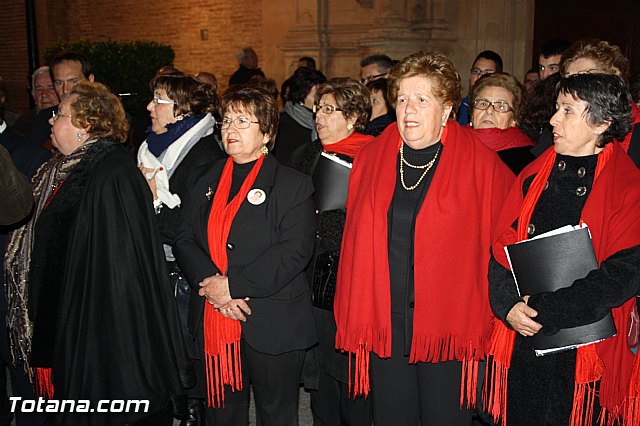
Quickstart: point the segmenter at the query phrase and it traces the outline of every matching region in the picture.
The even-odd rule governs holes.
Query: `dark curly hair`
[[[370,95],[368,89],[359,82],[350,78],[333,78],[320,86],[316,93],[316,103],[320,100],[323,95],[328,94],[333,95],[336,101],[337,107],[341,109],[345,118],[357,118],[354,126],[357,131],[362,131],[370,119],[371,113],[371,104]]]
[[[261,87],[243,86],[231,87],[220,97],[219,113],[222,118],[226,112],[244,110],[246,113],[253,114],[258,122],[261,133],[270,137],[267,147],[270,151],[273,148],[279,123],[279,113],[277,101],[271,94]]]
[[[455,119],[455,112],[460,104],[462,87],[460,76],[450,59],[444,54],[437,52],[428,52],[420,51],[409,56],[401,60],[392,70],[389,76],[389,88],[388,93],[390,101],[395,105],[397,101],[397,93],[399,89],[400,81],[406,78],[417,76],[423,77],[431,81],[432,89],[435,96],[444,104],[452,104],[452,111],[448,119]]]
[[[177,75],[160,75],[151,80],[150,87],[152,92],[161,89],[165,90],[169,99],[175,102],[174,107],[174,115],[177,116],[203,115],[207,113],[212,113],[215,109],[217,101],[216,93],[210,85],[199,80],[193,76]]]
[[[124,108],[119,98],[114,94],[104,85],[100,83],[84,81],[79,83],[73,87],[69,95],[75,97],[71,104],[72,118],[71,118],[73,125],[79,128],[89,128],[88,133],[91,137],[97,138],[101,137],[106,138],[111,138],[119,142],[126,142],[129,127],[126,117]]]
[[[287,96],[287,100],[296,103],[302,103],[313,87],[325,83],[327,80],[323,73],[319,71],[304,67],[302,67],[297,69],[289,80]]]
[[[598,142],[597,146],[601,148],[606,144],[614,140],[622,140],[631,129],[632,122],[631,117],[631,96],[626,87],[624,82],[620,77],[609,74],[576,74],[561,80],[557,87],[556,94],[563,93],[569,95],[574,99],[586,102],[587,106],[585,110],[586,120],[589,125],[596,126],[609,122],[609,126],[602,134]]]
[[[549,127],[549,121],[556,111],[555,105],[556,97],[556,87],[561,78],[560,73],[555,73],[543,80],[539,80],[534,86],[533,92],[526,98],[524,107],[517,126],[528,136],[534,141],[538,141],[544,128]]]

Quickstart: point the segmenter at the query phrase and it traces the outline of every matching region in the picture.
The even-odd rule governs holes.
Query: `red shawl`
[[[635,124],[640,123],[640,109],[635,102],[632,102],[632,119],[633,121],[631,130],[627,134],[622,142],[621,142],[624,152],[628,152],[632,135],[633,135],[633,131]]]
[[[590,424],[590,414],[593,408],[593,385],[600,379],[600,404],[603,408],[601,424],[613,425],[617,419],[624,419],[626,425],[637,425],[640,421],[640,363],[627,346],[627,336],[630,314],[635,302],[634,297],[620,307],[612,310],[618,334],[614,337],[593,345],[586,346],[577,359],[575,377],[574,409],[571,419],[571,425]],[[610,157],[595,182],[591,193],[582,211],[582,220],[589,226],[596,255],[599,263],[618,251],[640,244],[640,221],[637,216],[640,209],[640,172],[617,144],[612,144]],[[527,177],[537,174],[553,154],[552,147],[547,152],[526,168],[520,175],[511,190],[496,224],[493,251],[495,257],[504,267],[509,268],[503,246],[515,243],[518,239],[517,232],[511,226],[520,215],[523,203],[522,184]],[[485,391],[489,393],[489,399],[484,399],[496,421],[500,416],[506,424],[506,382],[515,332],[498,323],[491,343],[504,339],[509,340],[510,347],[506,348],[502,345],[490,346],[488,353],[493,356],[494,369]]]
[[[327,152],[342,154],[354,158],[356,154],[362,146],[374,139],[373,136],[363,134],[355,132],[346,138],[333,144],[323,145],[323,150]]]
[[[506,129],[493,128],[483,129],[474,129],[475,136],[481,141],[490,149],[496,152],[509,149],[530,146],[534,146],[533,141],[526,136],[518,127],[510,127]]]
[[[414,251],[416,258],[414,266],[415,298],[414,323],[410,359],[411,363],[463,360],[463,380],[468,380],[461,390],[461,398],[466,397],[468,404],[473,404],[478,360],[483,359],[491,328],[492,315],[488,300],[488,267],[492,217],[500,208],[514,177],[496,155],[476,140],[470,131],[462,128],[454,121],[449,121],[442,137],[444,147],[430,187],[416,218]],[[337,326],[336,348],[356,354],[354,393],[368,395],[368,361],[371,350],[381,357],[391,357],[391,319],[387,213],[391,203],[397,179],[397,160],[401,139],[397,126],[394,122],[377,138],[361,150],[355,160],[350,178],[346,210],[347,214],[340,258],[334,307]]]
[[[242,389],[242,378],[240,362],[240,347],[241,327],[238,321],[223,317],[210,303],[205,303],[204,316],[204,345],[207,385],[208,405],[218,407],[222,406],[224,402],[224,385],[230,385],[234,391]],[[228,263],[226,244],[233,220],[241,205],[244,201],[260,170],[265,156],[260,156],[233,199],[227,204],[232,183],[233,167],[234,163],[231,157],[228,158],[224,168],[213,200],[208,222],[208,245],[212,261],[217,266],[221,273],[226,274]]]

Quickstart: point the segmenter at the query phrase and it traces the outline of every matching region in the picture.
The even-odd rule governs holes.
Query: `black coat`
[[[204,137],[192,147],[182,161],[180,162],[169,180],[169,184],[171,192],[178,195],[182,201],[181,206],[171,209],[165,206],[157,217],[163,243],[171,245],[175,239],[179,223],[184,206],[184,202],[188,200],[188,194],[193,190],[194,186],[207,170],[211,168],[216,161],[224,157],[225,155],[214,139],[213,133],[211,135]]]
[[[266,200],[262,204],[252,205],[245,199],[238,211],[232,224],[227,245],[229,286],[232,298],[250,297],[248,303],[252,311],[246,322],[241,323],[243,336],[247,343],[257,351],[274,355],[290,351],[308,348],[316,342],[309,285],[303,272],[313,253],[315,230],[315,217],[312,197],[313,187],[310,179],[290,168],[281,165],[270,155],[265,160],[253,186],[266,192]],[[207,224],[213,198],[210,194],[216,190],[225,162],[220,160],[198,183],[192,192],[194,198],[189,201],[174,247],[174,253],[183,272],[194,290],[191,300],[189,315],[189,329],[196,334],[202,335],[205,298],[197,295],[198,285],[203,279],[219,272],[209,254],[207,239]]]
[[[29,314],[34,323],[31,360],[35,367],[51,367],[56,399],[89,399],[95,405],[99,399],[146,399],[150,401],[149,414],[163,409],[171,398],[184,393],[183,387],[193,384],[191,365],[186,355],[177,317],[148,186],[129,154],[119,143],[104,139],[94,143],[61,186],[36,223],[29,283]],[[62,415],[62,424],[117,424],[127,421],[134,421],[148,414],[131,412],[95,415]]]

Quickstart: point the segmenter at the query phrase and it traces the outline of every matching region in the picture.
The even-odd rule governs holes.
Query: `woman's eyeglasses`
[[[251,124],[259,124],[259,121],[252,121],[249,119],[244,117],[240,117],[232,120],[233,119],[224,118],[220,121],[216,123],[216,127],[223,129],[228,129],[232,122],[237,129],[245,129],[249,128]]]
[[[53,110],[52,113],[52,117],[53,121],[57,121],[59,118],[66,117],[72,118],[72,116],[71,115],[67,115],[62,113],[58,110]]]
[[[174,101],[166,100],[153,96],[152,101],[156,107],[157,106],[161,104],[171,105],[176,103]]]
[[[491,102],[485,99],[479,99],[474,101],[474,108],[480,110],[485,110],[492,106],[495,112],[504,113],[509,112],[513,110],[511,106],[507,102],[501,101]]]
[[[320,105],[316,104],[314,105],[313,106],[313,113],[317,113],[317,112],[321,111],[325,114],[331,114],[335,111],[343,111],[342,109],[328,104]]]

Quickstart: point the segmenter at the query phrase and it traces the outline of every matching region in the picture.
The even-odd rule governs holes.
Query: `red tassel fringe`
[[[37,388],[37,394],[47,399],[52,399],[54,394],[54,387],[52,381],[52,373],[51,368],[36,368]]]
[[[234,392],[242,389],[242,378],[240,352],[241,327],[239,322],[224,317],[209,304],[206,304],[204,318],[205,327],[204,346],[207,383],[207,394],[208,406],[220,408],[224,406],[224,386],[229,385]]]
[[[483,393],[483,402],[485,410],[491,414],[496,424],[507,425],[507,390],[508,370],[510,366],[515,338],[515,331],[507,328],[502,321],[496,321],[487,352],[490,357],[487,362],[487,372],[485,379]]]

